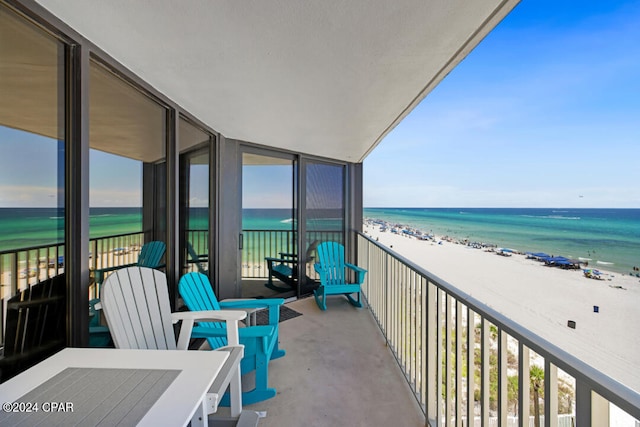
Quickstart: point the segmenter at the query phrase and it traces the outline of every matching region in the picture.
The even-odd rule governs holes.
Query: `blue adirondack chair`
[[[245,347],[245,352],[241,364],[242,376],[255,370],[255,389],[243,393],[242,399],[245,404],[251,404],[271,398],[276,395],[276,389],[268,387],[268,364],[270,360],[285,356],[285,351],[278,348],[278,327],[280,306],[284,303],[283,299],[276,298],[272,299],[240,300],[226,302],[217,300],[207,276],[196,272],[185,274],[179,281],[179,292],[190,311],[230,309],[237,310],[242,309],[269,308],[269,325],[250,326],[239,329],[239,340]],[[226,334],[225,325],[220,322],[204,322],[197,325],[201,328],[210,328],[209,334],[218,336],[206,338],[211,349],[215,349],[226,345]],[[226,395],[221,404],[228,405],[228,399]]]
[[[318,261],[314,266],[320,277],[320,286],[314,292],[314,296],[317,304],[322,310],[326,310],[326,299],[327,295],[345,295],[351,304],[357,307],[362,307],[360,296],[361,285],[365,279],[366,270],[351,264],[345,262],[345,251],[344,246],[336,242],[323,242],[317,247]],[[347,278],[347,268],[353,270],[356,274],[356,283],[348,283]],[[357,300],[352,297],[353,293],[357,294]]]
[[[102,284],[105,278],[105,274],[123,268],[134,266],[154,268],[155,269],[163,266],[161,262],[166,250],[166,246],[164,242],[158,241],[152,241],[144,244],[142,247],[136,263],[102,268],[95,270],[94,275],[95,281],[98,285]]]

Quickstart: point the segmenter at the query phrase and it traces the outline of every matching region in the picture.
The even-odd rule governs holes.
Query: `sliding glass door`
[[[304,182],[304,206],[301,206],[304,223],[304,231],[301,235],[300,246],[304,251],[299,252],[304,255],[300,257],[299,296],[311,293],[318,285],[316,276],[313,266],[316,261],[316,246],[325,241],[334,241],[345,245],[345,166],[319,161],[305,160],[301,163]]]
[[[285,155],[280,156],[253,150],[243,152],[242,159],[242,212],[241,259],[240,272],[242,280],[242,296],[247,297],[295,295],[297,283],[297,231],[296,208],[296,163],[294,157]]]
[[[213,186],[212,159],[211,153],[213,136],[203,131],[182,117],[179,122],[180,174],[180,206],[181,210],[180,219],[180,264],[182,268],[182,274],[193,271],[209,275],[213,265],[209,262],[212,243],[211,230],[213,207],[211,190]]]

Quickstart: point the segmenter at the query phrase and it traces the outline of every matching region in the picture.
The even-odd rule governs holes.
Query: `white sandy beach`
[[[640,278],[606,272],[605,281],[586,278],[581,270],[565,270],[549,267],[518,254],[508,257],[450,242],[439,244],[388,232],[379,232],[378,227],[364,225],[364,232],[373,238],[409,260],[517,322],[531,331],[636,391],[640,390],[640,298]],[[576,328],[572,329],[567,326],[568,319],[576,322]],[[594,312],[594,306],[598,306],[599,312]]]

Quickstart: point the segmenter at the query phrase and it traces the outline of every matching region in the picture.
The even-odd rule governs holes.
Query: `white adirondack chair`
[[[220,311],[181,312],[171,313],[165,273],[149,268],[136,266],[117,270],[107,278],[103,286],[101,305],[111,332],[114,343],[117,348],[134,349],[187,350],[190,338],[198,336],[198,326],[194,327],[194,321],[226,321],[229,346],[217,350],[230,351],[229,358],[207,395],[206,406],[206,414],[216,413],[218,404],[228,386],[230,386],[232,417],[239,417],[242,411],[240,372],[240,361],[243,357],[244,347],[239,345],[238,332],[238,321],[246,317],[246,311]],[[176,344],[173,324],[182,321],[179,337]],[[192,425],[202,424],[202,420],[193,420]]]

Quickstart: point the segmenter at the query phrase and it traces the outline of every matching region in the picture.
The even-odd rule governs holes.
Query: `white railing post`
[[[455,417],[456,423],[455,422],[456,427],[462,427],[463,401],[462,397],[464,392],[462,386],[463,356],[462,358],[463,336],[463,327],[462,304],[458,301],[456,301],[456,362],[455,366],[456,376],[455,386],[456,396]]]
[[[438,358],[437,354],[438,332],[439,327],[438,323],[437,298],[437,290],[436,286],[427,281],[427,300],[426,305],[427,327],[427,349],[426,353],[427,365],[427,418],[436,422],[439,418],[438,413],[438,387],[437,385],[438,377],[437,373],[439,369],[437,364]]]
[[[387,342],[425,414],[425,423],[431,427],[438,425],[473,426],[479,421],[481,426],[515,426],[514,417],[508,417],[509,396],[508,367],[510,337],[518,341],[518,407],[517,426],[530,427],[532,420],[530,408],[531,362],[530,351],[535,351],[544,361],[544,426],[556,427],[560,425],[558,368],[575,378],[575,426],[608,426],[610,405],[614,404],[635,418],[640,419],[640,395],[589,366],[467,294],[432,275],[425,270],[360,234],[358,243],[367,246],[360,254],[365,255],[369,276],[363,288],[371,310]],[[498,386],[498,417],[491,413],[491,387]],[[492,361],[496,343],[491,339],[493,324],[498,329],[497,354],[497,366]],[[481,325],[480,340],[476,339],[475,328],[477,319]],[[463,354],[464,326],[466,322],[466,359]],[[491,384],[492,373],[491,369],[497,369],[497,383]],[[475,347],[479,347],[480,358],[476,367]],[[476,388],[479,384],[480,402],[475,401]],[[572,419],[573,415],[562,415],[563,422]],[[477,402],[480,409],[480,417],[475,419]],[[480,384],[476,378],[476,369],[479,370]],[[465,359],[467,368],[463,375]]]
[[[530,411],[530,350],[519,340],[518,361],[519,370],[518,375],[518,423],[519,427],[529,427]]]
[[[488,320],[483,317],[482,319],[481,338],[481,364],[480,368],[481,372],[481,413],[482,427],[489,427],[490,409],[490,329]]]
[[[475,424],[475,313],[467,306],[467,426],[473,427]]]
[[[507,342],[507,335],[500,327],[498,330],[498,357],[497,361],[498,377],[498,394],[497,398],[498,414],[498,425],[501,427],[507,427],[507,413],[508,391],[507,368],[508,349]]]
[[[545,387],[545,427],[558,427],[558,390],[557,367],[551,363],[548,359],[545,359],[545,375],[544,379]]]

